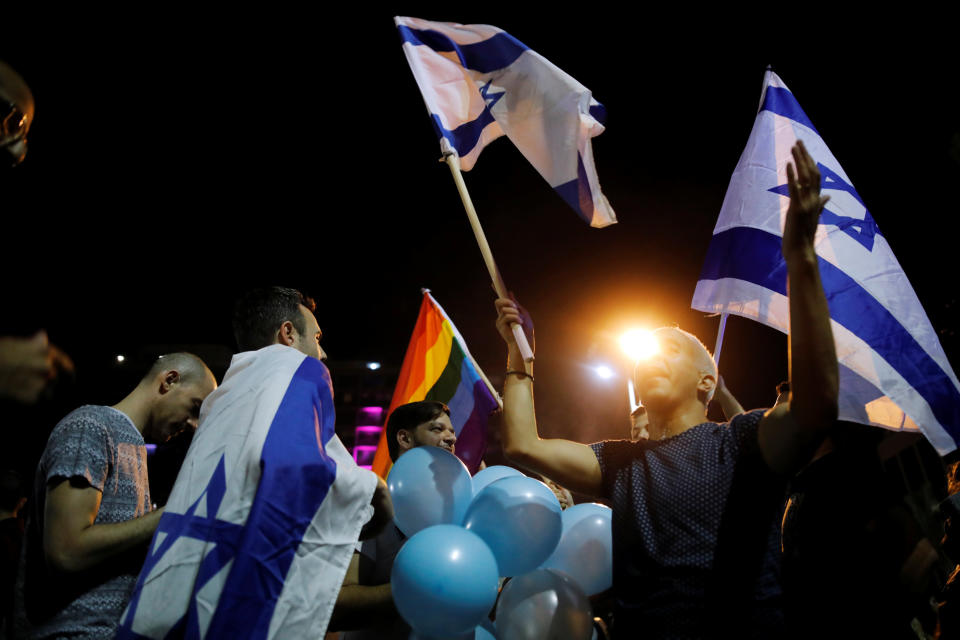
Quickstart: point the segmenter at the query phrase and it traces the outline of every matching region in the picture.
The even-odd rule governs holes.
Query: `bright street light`
[[[652,331],[645,329],[632,329],[623,334],[620,339],[620,345],[625,354],[634,362],[648,358],[657,353],[659,349],[659,345]]]
[[[609,367],[605,365],[599,365],[594,368],[595,373],[602,379],[608,379],[613,378],[614,374],[613,370]]]

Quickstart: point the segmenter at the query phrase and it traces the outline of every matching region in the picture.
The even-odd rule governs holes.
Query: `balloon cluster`
[[[608,589],[612,582],[612,550],[610,509],[596,504],[581,504],[562,511],[555,495],[545,484],[506,466],[491,466],[471,478],[464,464],[452,454],[438,447],[423,446],[409,450],[394,463],[387,480],[395,510],[395,524],[408,538],[394,560],[391,577],[392,593],[398,611],[414,630],[411,640],[488,640],[492,638],[530,640],[553,638],[588,640],[593,630],[588,596]],[[512,577],[503,590],[497,602],[500,577]],[[496,624],[490,624],[489,615],[496,602]]]

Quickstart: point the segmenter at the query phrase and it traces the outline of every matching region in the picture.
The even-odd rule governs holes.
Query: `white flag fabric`
[[[203,402],[198,430],[176,481],[120,627],[117,638],[323,638],[361,528],[373,513],[370,503],[377,480],[372,472],[359,468],[334,432],[334,412],[329,372],[321,362],[280,344],[235,355],[220,387]]]
[[[730,313],[757,320],[787,333],[789,326],[786,267],[781,254],[782,229],[789,201],[785,168],[796,140],[801,139],[820,170],[822,193],[831,197],[821,217],[815,242],[840,365],[840,419],[898,430],[921,430],[942,456],[955,449],[960,431],[960,386],[925,312],[890,247],[853,185],[793,95],[776,74],[766,71],[760,109],[747,144],[731,179],[691,306],[702,311]]]
[[[583,85],[509,34],[494,26],[434,22],[408,17],[395,17],[404,52],[420,89],[440,140],[442,151],[458,153],[463,171],[470,170],[486,144],[505,134],[557,192],[582,218],[595,227],[603,227],[616,222],[615,214],[600,189],[593,158],[591,139],[603,132],[604,109]]]

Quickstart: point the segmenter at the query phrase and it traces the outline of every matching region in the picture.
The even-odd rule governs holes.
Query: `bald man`
[[[838,364],[813,240],[825,201],[819,194],[820,177],[815,163],[798,141],[787,169],[790,196],[781,249],[787,268],[790,317],[789,343],[791,398],[771,409],[738,414],[727,425],[708,422],[705,409],[717,388],[718,374],[713,358],[697,337],[676,328],[658,329],[659,354],[638,364],[634,377],[639,398],[647,410],[649,439],[641,442],[607,441],[589,445],[561,439],[540,439],[534,409],[532,371],[527,370],[509,325],[522,321],[516,303],[498,298],[498,329],[509,350],[503,397],[503,446],[507,457],[578,492],[608,498],[613,506],[613,589],[616,603],[614,637],[677,638],[733,637],[784,637],[778,579],[777,516],[781,513],[785,480],[809,460],[837,418]]]
[[[29,637],[113,638],[141,566],[147,545],[155,530],[162,510],[153,510],[149,492],[145,439],[160,443],[184,428],[195,427],[203,400],[218,384],[202,360],[189,353],[175,353],[159,357],[134,390],[114,406],[84,406],[63,417],[51,434],[36,473],[20,581],[17,626]]]

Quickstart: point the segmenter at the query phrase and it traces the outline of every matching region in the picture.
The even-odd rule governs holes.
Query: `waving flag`
[[[430,294],[428,290],[424,290],[421,308],[401,369],[388,412],[387,422],[395,407],[408,403],[425,400],[443,402],[449,407],[453,426],[457,437],[455,452],[473,473],[477,470],[485,451],[487,423],[490,413],[500,406],[500,399],[470,354],[463,339],[444,311]],[[383,430],[372,466],[374,472],[385,478],[392,464]]]
[[[323,638],[361,528],[373,511],[369,503],[377,482],[373,473],[359,468],[335,434],[332,392],[328,370],[322,363],[282,344],[235,355],[222,385],[203,402],[200,423],[148,551],[148,555],[121,623],[117,638]]]
[[[954,450],[960,431],[960,386],[921,304],[866,205],[790,91],[772,71],[766,72],[760,110],[747,145],[733,173],[691,306],[704,311],[731,313],[754,319],[787,333],[789,326],[786,267],[781,254],[782,229],[789,202],[785,168],[794,142],[801,138],[820,170],[822,192],[831,197],[822,215],[815,242],[840,365],[840,419],[900,430],[921,430],[942,455]]]
[[[595,227],[603,227],[616,222],[615,214],[601,191],[593,161],[591,139],[603,132],[604,109],[584,86],[506,32],[492,26],[433,22],[409,17],[395,17],[404,51],[425,101],[445,153],[454,152],[460,157],[463,171],[471,169],[481,151],[488,143],[505,134],[553,188],[582,218]]]

